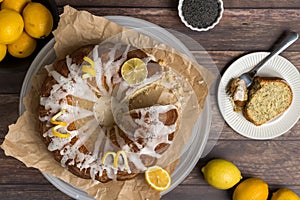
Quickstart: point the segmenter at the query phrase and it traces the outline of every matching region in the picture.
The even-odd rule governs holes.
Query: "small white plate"
[[[300,113],[299,105],[300,99],[300,74],[296,67],[286,59],[281,56],[277,56],[268,62],[267,65],[258,72],[257,76],[274,77],[279,77],[285,79],[291,87],[293,94],[293,98],[291,106],[285,112],[275,119],[267,123],[260,126],[257,126],[250,122],[240,113],[233,111],[232,103],[230,101],[230,97],[226,93],[226,87],[229,81],[233,78],[238,77],[245,72],[251,69],[270,53],[268,52],[254,52],[246,55],[240,58],[230,65],[222,77],[218,89],[218,104],[222,115],[228,125],[238,133],[249,138],[262,140],[275,138],[285,133],[295,125],[299,119]]]

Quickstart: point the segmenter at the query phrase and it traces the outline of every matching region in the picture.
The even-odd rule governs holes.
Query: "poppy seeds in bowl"
[[[205,28],[210,26],[215,22],[216,22],[220,14],[220,4],[218,0],[184,0],[182,6],[182,13],[184,18],[187,22],[189,24],[194,27],[199,28]]]

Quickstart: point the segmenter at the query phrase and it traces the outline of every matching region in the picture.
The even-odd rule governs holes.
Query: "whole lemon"
[[[28,3],[32,1],[30,0],[4,0],[1,5],[1,9],[11,9],[16,11],[20,13],[21,13],[23,9],[26,5]]]
[[[10,44],[7,45],[8,51],[12,56],[19,58],[23,58],[27,57],[33,53],[36,47],[37,43],[35,39],[31,37],[25,32],[24,31],[21,35],[14,43]]]
[[[300,200],[299,196],[291,190],[287,188],[280,188],[280,189],[276,191],[276,192],[272,194],[271,200]]]
[[[0,44],[0,62],[5,58],[7,50],[7,46],[4,44]]]
[[[259,178],[248,178],[239,184],[235,189],[233,195],[233,200],[267,200],[268,196],[268,184],[261,179]]]
[[[41,39],[39,38],[43,38],[47,36],[51,33],[53,26],[53,18],[51,12],[43,5],[39,3],[36,2],[32,2],[27,4],[23,11],[23,17],[25,25],[25,29],[26,31],[31,37]]]
[[[11,43],[15,41],[19,38],[23,31],[24,26],[24,22],[21,15],[17,12],[13,10],[8,9],[4,9],[0,11],[0,43],[3,44],[7,44]]]
[[[203,174],[206,181],[211,185],[216,188],[224,190],[228,189],[232,187],[238,183],[241,179],[242,178],[240,170],[231,162],[223,159],[214,159],[210,161],[201,169],[201,170]]]

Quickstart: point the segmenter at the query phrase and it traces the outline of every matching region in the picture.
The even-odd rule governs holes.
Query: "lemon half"
[[[166,190],[170,187],[171,183],[171,178],[168,172],[162,168],[158,166],[154,166],[149,168],[148,168],[145,173],[145,177],[146,181],[150,186],[152,188],[157,191],[161,191],[159,192]]]
[[[147,66],[146,65],[141,59],[137,58],[133,58],[128,60],[122,65],[121,72],[121,74],[123,78],[127,83],[132,85],[141,83],[141,82],[145,80],[148,74]]]

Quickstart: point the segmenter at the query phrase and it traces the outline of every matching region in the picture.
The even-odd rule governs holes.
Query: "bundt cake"
[[[254,81],[249,91],[249,99],[246,104],[243,111],[245,118],[253,123],[258,126],[263,124],[273,119],[288,109],[292,102],[293,95],[290,87],[284,79],[277,78],[255,77]]]
[[[134,177],[139,173],[144,172],[147,167],[154,165],[159,157],[168,149],[175,137],[180,123],[182,108],[185,100],[184,93],[191,88],[180,75],[170,67],[160,64],[160,60],[156,60],[154,56],[148,54],[142,50],[126,44],[116,44],[107,42],[102,44],[85,46],[75,51],[64,59],[59,60],[45,67],[49,75],[44,82],[41,91],[39,117],[42,137],[47,146],[49,151],[53,152],[55,159],[70,171],[79,177],[95,179],[104,182],[111,180],[126,180]],[[143,61],[147,68],[147,76],[142,82],[135,84],[129,84],[123,79],[120,71],[123,64],[131,58],[137,58]]]

